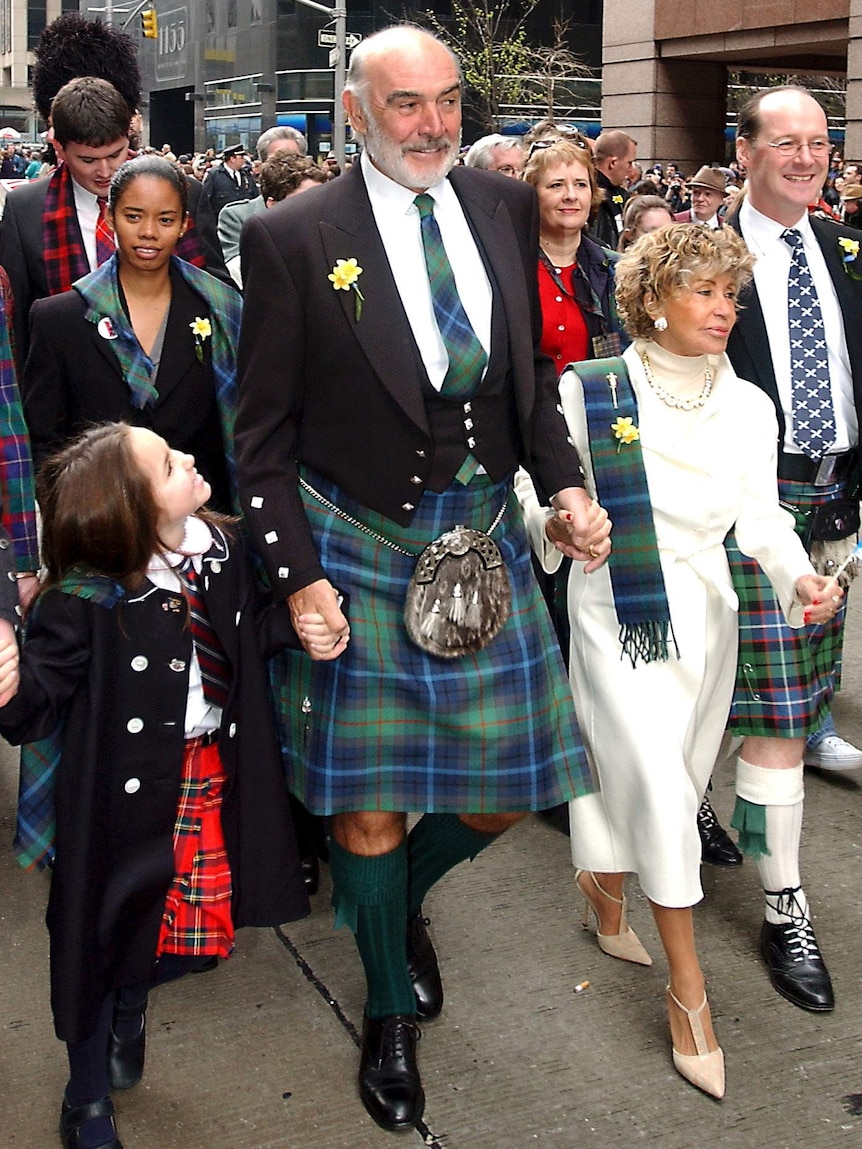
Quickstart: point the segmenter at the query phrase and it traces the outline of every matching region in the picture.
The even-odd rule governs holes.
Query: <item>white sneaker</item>
[[[826,735],[813,749],[806,746],[803,757],[804,764],[826,771],[850,771],[862,768],[862,750],[860,750],[838,735]]]

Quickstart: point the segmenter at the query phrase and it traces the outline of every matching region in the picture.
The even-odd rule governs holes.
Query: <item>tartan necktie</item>
[[[435,316],[440,333],[449,358],[449,364],[440,393],[455,398],[471,398],[487,362],[487,356],[471,325],[458,294],[452,269],[447,256],[438,224],[433,213],[434,199],[425,193],[416,196],[414,201],[419,212],[421,233]]]
[[[209,703],[223,708],[227,702],[229,678],[228,664],[224,649],[212,626],[198,583],[198,575],[194,568],[192,559],[189,555],[180,566],[179,571],[189,609],[191,632],[200,667],[204,697]]]
[[[101,266],[105,262],[115,253],[115,242],[113,233],[108,224],[106,217],[106,209],[107,201],[105,197],[97,197],[98,209],[98,216],[95,231],[97,265]]]
[[[804,454],[813,459],[820,459],[835,442],[836,426],[832,400],[824,325],[820,305],[799,231],[791,229],[783,232],[782,239],[791,247],[791,261],[788,279],[788,313],[791,367],[793,440]]]

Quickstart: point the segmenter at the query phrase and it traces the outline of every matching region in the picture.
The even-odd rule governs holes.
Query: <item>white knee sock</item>
[[[747,801],[766,807],[766,838],[769,854],[761,857],[756,863],[766,895],[766,920],[775,924],[789,921],[802,911],[807,917],[807,900],[801,886],[798,855],[801,832],[804,794],[803,765],[787,769],[771,769],[753,765],[740,757],[737,762],[736,792]],[[779,892],[788,889],[796,890],[795,905],[787,905],[789,899],[777,896]]]

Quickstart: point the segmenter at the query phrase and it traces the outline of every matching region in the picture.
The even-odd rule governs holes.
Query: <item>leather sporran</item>
[[[439,658],[452,659],[477,652],[490,643],[505,625],[511,610],[511,584],[508,570],[496,543],[484,532],[459,526],[432,541],[420,555],[407,590],[404,619],[409,638],[422,650]]]

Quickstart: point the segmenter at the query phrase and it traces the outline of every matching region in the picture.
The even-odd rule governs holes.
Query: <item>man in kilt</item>
[[[784,505],[793,512],[816,567],[829,574],[852,549],[858,524],[858,429],[862,395],[862,349],[857,332],[862,310],[862,276],[851,261],[860,248],[852,231],[808,214],[826,179],[830,150],[826,116],[818,103],[803,89],[783,87],[757,94],[740,111],[737,133],[737,157],[748,173],[748,196],[728,222],[742,234],[756,259],[753,284],[741,297],[739,317],[726,349],[738,374],[760,386],[774,401],[779,422],[778,488]],[[740,599],[740,650],[736,691],[729,725],[744,738],[737,766],[737,804],[733,824],[741,830],[741,845],[755,856],[767,899],[760,947],[775,989],[799,1008],[826,1012],[835,1006],[831,981],[813,932],[807,899],[801,885],[798,857],[803,805],[803,757],[806,737],[817,731],[828,714],[839,679],[845,607],[838,602],[830,623],[791,631],[760,568],[731,545],[728,549]]]
[[[343,103],[366,151],[348,173],[309,195],[292,197],[248,221],[241,242],[246,304],[241,340],[237,452],[242,505],[276,595],[287,599],[305,652],[284,668],[281,697],[291,787],[312,813],[332,816],[331,868],[337,922],[354,931],[368,985],[358,1088],[369,1114],[386,1129],[410,1128],[423,1114],[424,1096],[416,1062],[416,1018],[433,1019],[442,1008],[442,984],[420,904],[432,885],[459,862],[474,857],[527,810],[547,808],[591,789],[563,664],[530,565],[528,544],[511,491],[512,474],[522,460],[550,496],[571,534],[566,553],[595,569],[610,553],[608,516],[587,495],[558,404],[553,365],[538,352],[541,324],[535,270],[539,218],[533,189],[498,174],[455,166],[460,138],[462,78],[457,61],[444,45],[421,29],[401,25],[369,37],[353,52]],[[492,534],[511,581],[511,613],[493,641],[460,657],[440,657],[419,646],[478,607],[460,585],[447,585],[410,640],[405,625],[405,599],[419,554],[434,539],[459,524]],[[405,810],[423,814],[408,836]]]

